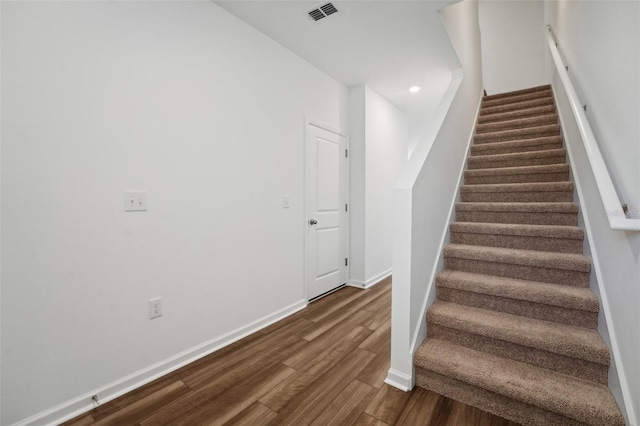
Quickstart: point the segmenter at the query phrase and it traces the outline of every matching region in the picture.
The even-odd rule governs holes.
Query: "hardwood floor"
[[[368,290],[347,287],[311,304],[308,308],[201,359],[64,424],[69,426],[94,425],[135,425],[146,426],[169,425],[310,425],[314,426],[337,425],[383,426],[388,425],[487,425],[510,426],[514,423],[417,387],[411,392],[406,393],[383,383],[389,366],[390,348],[390,279]]]

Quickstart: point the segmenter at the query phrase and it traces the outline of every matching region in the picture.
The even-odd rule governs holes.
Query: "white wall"
[[[367,86],[356,86],[349,89],[350,115],[350,144],[351,208],[350,213],[351,235],[351,284],[365,287],[375,283],[391,273],[392,263],[392,205],[393,189],[396,179],[407,161],[409,124],[407,115]]]
[[[407,115],[371,89],[366,86],[365,90],[366,140],[366,186],[365,190],[366,204],[366,237],[365,284],[369,285],[376,282],[391,273],[392,265],[392,228],[393,190],[396,180],[407,162],[408,152],[408,137],[409,127]]]
[[[545,75],[545,40],[542,31],[544,20],[544,3],[537,0],[506,1],[502,0],[479,0],[479,18],[482,42],[482,60],[484,87],[489,95],[548,84],[548,80]]]
[[[639,127],[640,107],[640,2],[564,2],[546,1],[545,6],[545,19],[553,28],[563,60],[569,67],[569,75],[582,102],[588,105],[586,114],[621,199],[629,203],[631,216],[639,218],[640,178],[638,168],[640,161]],[[600,316],[606,318],[608,328],[600,332],[611,341],[615,364],[621,380],[610,375],[610,384],[617,399],[624,398],[629,424],[637,426],[640,413],[640,337],[637,330],[640,323],[640,234],[611,230],[580,137],[558,77],[549,62],[548,72],[552,79],[572,164],[572,171],[579,191],[582,213],[586,224],[602,308]]]
[[[304,304],[303,271],[304,212],[303,203],[305,116],[339,129],[347,129],[347,89],[209,1],[195,2],[2,2],[2,319],[2,425],[9,425],[80,396],[87,399],[97,389],[142,370],[192,348],[219,339],[260,319]],[[149,211],[145,213],[123,213],[123,190],[148,190]],[[164,297],[164,317],[148,320],[148,298]],[[291,195],[291,209],[282,209],[282,194]]]
[[[562,58],[569,67],[569,75],[582,102],[588,105],[586,114],[621,200],[629,204],[629,208],[634,217],[640,217],[640,121],[640,1],[597,1],[591,2],[569,1],[546,1],[545,6],[545,22],[552,26]]]
[[[394,190],[394,209],[393,264],[391,365],[386,382],[401,389],[413,388],[413,350],[426,337],[425,319],[426,306],[435,299],[434,278],[440,267],[442,248],[445,241],[447,227],[451,217],[482,94],[482,64],[477,1],[467,0],[452,5],[441,11],[444,25],[461,64],[461,69],[453,70],[451,81],[428,129],[400,177]]]
[[[366,199],[365,195],[366,181],[366,168],[365,164],[366,150],[366,135],[365,118],[366,114],[365,85],[349,87],[349,145],[350,149],[349,160],[350,187],[349,214],[350,243],[349,248],[350,252],[349,257],[350,261],[349,270],[350,275],[349,282],[357,286],[363,286],[366,281],[365,261],[366,257]]]

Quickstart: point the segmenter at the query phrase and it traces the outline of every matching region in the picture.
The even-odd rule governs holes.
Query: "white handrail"
[[[551,32],[551,26],[547,25],[547,40],[558,74],[566,92],[574,116],[589,160],[607,217],[611,229],[629,231],[640,231],[640,219],[629,219],[624,212],[611,178],[584,111],[561,58]]]

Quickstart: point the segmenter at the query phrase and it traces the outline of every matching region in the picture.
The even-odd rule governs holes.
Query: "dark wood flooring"
[[[397,425],[482,425],[513,426],[511,422],[418,387],[411,392],[404,392],[383,383],[389,367],[391,284],[389,279],[368,290],[346,287],[311,304],[308,308],[180,369],[70,421],[64,425],[138,425],[143,426],[166,425],[320,425],[369,425],[374,426]]]

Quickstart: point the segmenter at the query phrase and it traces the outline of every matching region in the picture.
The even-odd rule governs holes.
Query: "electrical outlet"
[[[149,318],[152,319],[159,317],[163,315],[162,304],[162,298],[155,298],[149,300]]]

